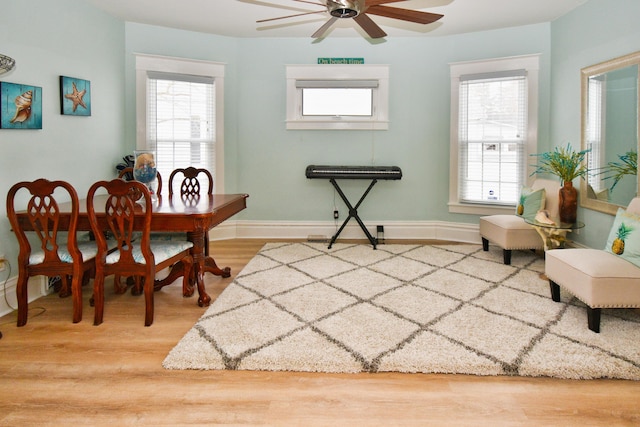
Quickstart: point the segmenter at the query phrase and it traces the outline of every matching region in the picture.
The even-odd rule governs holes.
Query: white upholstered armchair
[[[490,242],[497,245],[503,249],[503,262],[507,265],[511,263],[511,250],[527,250],[544,249],[544,244],[542,239],[538,233],[531,225],[527,224],[522,216],[518,216],[514,211],[514,214],[508,215],[493,215],[481,217],[480,220],[479,229],[482,240],[484,250],[488,251]],[[536,179],[533,183],[531,188],[534,190],[545,189],[545,199],[543,209],[547,210],[552,218],[558,216],[558,206],[559,202],[558,194],[560,187],[560,182],[555,180],[543,179]],[[538,209],[533,209],[537,212]]]

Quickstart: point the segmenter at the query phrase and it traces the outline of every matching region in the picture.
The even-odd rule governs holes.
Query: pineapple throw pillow
[[[619,208],[605,246],[604,250],[619,256],[640,267],[640,215],[627,212],[623,208]]]
[[[546,198],[546,192],[544,188],[534,190],[528,187],[523,187],[516,207],[516,215],[523,217],[523,218],[533,220],[538,211],[544,209]]]

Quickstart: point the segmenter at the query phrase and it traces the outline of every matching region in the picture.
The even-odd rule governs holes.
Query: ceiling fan
[[[380,16],[423,24],[430,24],[440,19],[444,15],[393,7],[383,6],[386,4],[400,2],[405,0],[320,0],[316,2],[305,0],[291,0],[298,2],[311,4],[326,7],[326,10],[321,10],[261,20],[256,21],[259,23],[300,16],[328,12],[330,16],[329,20],[316,31],[312,36],[314,38],[321,38],[330,27],[334,24],[337,19],[352,19],[372,38],[381,38],[387,35],[367,14]]]

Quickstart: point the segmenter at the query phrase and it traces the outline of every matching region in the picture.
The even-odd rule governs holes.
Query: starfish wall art
[[[90,81],[81,79],[63,76],[60,76],[61,102],[61,114],[65,115],[86,116],[91,116],[91,92]]]

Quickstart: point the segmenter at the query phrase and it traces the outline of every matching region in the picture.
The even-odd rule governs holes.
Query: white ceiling
[[[118,18],[127,21],[234,37],[309,37],[329,18],[327,12],[285,19],[258,24],[257,20],[266,19],[324,9],[322,5],[317,6],[292,0],[82,0],[99,8]],[[445,16],[435,23],[424,25],[406,22],[371,15],[370,17],[388,33],[388,37],[401,36],[439,36],[472,32],[539,23],[550,22],[583,4],[589,0],[406,0],[389,6],[439,13]],[[357,24],[348,18],[337,21],[326,37],[360,37],[364,34]],[[323,0],[308,0],[319,3]]]

